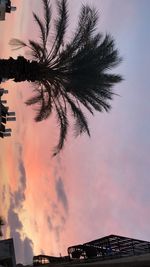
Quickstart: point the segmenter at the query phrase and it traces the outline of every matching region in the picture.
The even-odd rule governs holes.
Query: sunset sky
[[[34,108],[28,107],[23,103],[32,93],[32,85],[27,83],[15,83],[11,81],[3,83],[2,87],[9,89],[9,93],[6,97],[11,110],[16,112],[17,122],[9,124],[13,130],[11,138],[0,140],[0,214],[6,219],[6,225],[3,230],[5,238],[13,237],[15,246],[17,263],[21,262],[26,264],[32,262],[32,256],[42,253],[59,256],[67,254],[67,247],[111,234],[117,234],[150,241],[150,155],[150,55],[149,51],[150,45],[150,19],[149,15],[150,5],[150,0],[68,0],[70,17],[68,39],[76,24],[80,8],[82,3],[87,3],[98,8],[100,18],[97,29],[105,34],[110,32],[116,41],[116,45],[119,49],[124,62],[114,71],[123,75],[124,81],[116,86],[114,90],[120,96],[115,96],[112,105],[112,110],[108,113],[95,113],[94,118],[88,115],[91,139],[84,135],[76,139],[70,134],[63,150],[58,157],[52,158],[52,149],[56,145],[58,131],[56,122],[53,117],[41,123],[35,123],[33,119],[35,114]],[[0,23],[0,58],[6,58],[24,54],[24,50],[12,51],[8,43],[11,38],[19,38],[25,40],[38,37],[38,32],[32,18],[32,11],[42,14],[42,0],[12,0],[12,4],[17,7],[17,11],[6,16],[6,21]],[[55,4],[55,0],[51,0],[52,4]]]

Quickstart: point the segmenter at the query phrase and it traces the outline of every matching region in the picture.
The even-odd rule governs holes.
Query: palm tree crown
[[[104,110],[108,112],[111,106],[108,101],[111,100],[114,94],[112,90],[113,85],[121,81],[123,77],[108,72],[120,63],[121,59],[115,46],[114,41],[110,35],[103,36],[102,34],[97,33],[96,28],[98,17],[97,11],[87,5],[83,5],[81,9],[76,30],[69,42],[65,42],[65,35],[68,24],[68,9],[67,0],[63,0],[57,1],[57,6],[58,16],[54,22],[55,36],[52,43],[50,37],[50,31],[52,12],[49,0],[43,0],[44,16],[43,20],[33,13],[34,18],[40,30],[40,42],[32,40],[26,43],[18,39],[11,40],[10,44],[17,49],[24,47],[29,48],[34,62],[35,68],[32,74],[36,93],[33,97],[26,101],[26,105],[38,104],[38,111],[35,118],[36,122],[46,119],[55,109],[60,129],[60,136],[59,141],[54,151],[55,156],[63,147],[67,134],[69,125],[68,116],[68,108],[75,120],[75,134],[78,135],[84,132],[90,135],[87,119],[83,112],[82,105],[93,115],[94,110],[102,112]]]

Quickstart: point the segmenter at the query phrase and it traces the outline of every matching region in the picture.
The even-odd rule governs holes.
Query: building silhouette
[[[0,88],[0,138],[3,138],[11,136],[11,132],[12,132],[11,128],[7,128],[7,122],[16,121],[16,119],[15,112],[11,112],[9,111],[9,107],[4,104],[7,104],[7,101],[2,99],[2,97],[3,95],[8,93],[8,90],[6,90],[2,88]]]
[[[150,266],[150,242],[121,236],[115,235],[110,235],[82,244],[72,246],[68,248],[68,256],[62,257],[55,257],[44,255],[33,256],[33,266],[42,267],[50,267],[61,266],[72,267],[78,266],[87,267],[119,267],[141,267]]]
[[[16,7],[11,5],[11,0],[0,0],[0,21],[4,21],[6,16],[6,13],[11,13],[11,12],[16,10]]]
[[[26,265],[26,267],[61,267],[98,267],[146,267],[150,266],[150,242],[117,235],[110,235],[86,243],[73,246],[69,247],[67,256],[63,256],[58,257],[43,255],[33,256],[33,265]],[[15,254],[13,242],[13,239],[9,239],[5,240],[0,240],[0,267],[25,267],[23,264],[16,264]]]
[[[1,240],[0,243],[0,266],[9,267],[16,267],[16,261],[14,248],[13,239],[7,239],[5,240]]]

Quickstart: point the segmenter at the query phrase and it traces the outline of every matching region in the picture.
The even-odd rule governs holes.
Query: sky
[[[96,7],[99,12],[99,19],[97,30],[105,34],[110,33],[114,38],[123,60],[122,64],[114,71],[123,75],[124,81],[116,86],[114,90],[118,95],[113,98],[111,111],[107,113],[95,113],[93,118],[87,113],[91,135],[91,139],[84,135],[75,139],[70,133],[63,151],[55,158],[51,157],[52,148],[56,145],[58,132],[57,125],[54,116],[46,121],[39,123],[34,123],[35,108],[27,107],[24,103],[27,98],[32,95],[32,85],[27,83],[20,83],[16,84],[12,81],[7,81],[1,85],[10,91],[6,98],[10,109],[16,112],[17,122],[10,124],[12,131],[12,137],[0,141],[0,214],[5,218],[6,224],[3,230],[5,238],[13,237],[15,247],[17,263],[21,262],[25,264],[32,262],[32,256],[43,253],[49,255],[65,255],[69,246],[85,242],[111,234],[116,234],[150,241],[150,196],[149,192],[150,184],[150,159],[149,155],[150,149],[150,126],[149,122],[150,114],[150,82],[149,78],[150,62],[150,35],[149,28],[150,20],[149,16],[150,0],[69,0],[69,11],[70,17],[68,39],[77,22],[77,18],[82,2]],[[24,55],[25,51],[12,51],[8,43],[11,38],[19,38],[25,40],[38,37],[38,32],[32,17],[32,11],[42,14],[41,0],[13,0],[12,3],[17,7],[17,11],[12,14],[7,14],[5,22],[0,22],[0,58],[7,58],[11,56],[15,58],[19,55]],[[51,0],[52,4],[55,4],[55,0]]]

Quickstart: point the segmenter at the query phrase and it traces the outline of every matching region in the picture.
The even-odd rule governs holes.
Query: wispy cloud
[[[52,220],[48,214],[47,219],[47,221],[50,232],[51,231],[53,230]]]
[[[26,181],[27,180],[26,173],[26,172],[23,159],[22,154],[22,146],[19,144],[17,144],[18,152],[18,163],[19,179],[19,183],[18,188],[13,194],[13,201],[16,208],[21,208],[22,204],[25,200]]]
[[[64,208],[67,213],[68,211],[68,201],[67,196],[64,185],[63,181],[61,177],[59,177],[55,182],[55,187],[57,195],[58,202],[59,201],[60,201]]]

